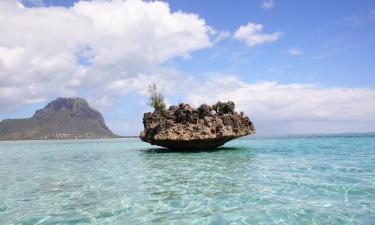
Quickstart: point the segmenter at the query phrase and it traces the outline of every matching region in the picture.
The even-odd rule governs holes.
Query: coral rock
[[[248,117],[241,113],[234,112],[235,104],[232,102],[219,102],[212,106],[204,104],[195,109],[188,104],[181,103],[177,106],[172,106],[165,112],[154,111],[153,113],[145,113],[143,118],[144,130],[140,135],[141,140],[152,144],[174,149],[200,149],[215,148],[220,146],[233,139],[255,133],[255,127]]]

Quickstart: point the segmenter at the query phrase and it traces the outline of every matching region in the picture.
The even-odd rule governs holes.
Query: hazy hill
[[[63,139],[86,138],[108,138],[117,137],[105,124],[105,122],[101,114],[96,110],[90,107],[85,99],[79,98],[58,98],[46,105],[43,109],[37,110],[31,118],[19,119],[7,119],[0,122],[0,140],[42,139]]]

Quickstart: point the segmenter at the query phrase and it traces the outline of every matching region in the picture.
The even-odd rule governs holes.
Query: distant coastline
[[[302,134],[257,134],[241,137],[238,139],[268,139],[273,138],[278,139],[282,139],[309,138],[307,139],[314,138],[330,138],[343,137],[347,138],[364,137],[375,137],[375,132],[344,132],[342,133],[324,133]],[[0,139],[0,142],[12,141],[60,141],[67,140],[65,141],[74,140],[102,140],[125,139],[139,139],[139,135],[116,135],[115,137],[109,138],[75,138],[67,139],[69,138],[63,139],[24,139],[10,140],[6,140]]]
[[[273,138],[271,137],[278,138],[304,138],[323,137],[350,137],[375,137],[375,132],[339,132],[337,133],[303,133],[297,134],[299,133],[285,134],[254,134],[256,135],[242,137],[242,139],[245,138],[256,138],[254,139],[263,138]]]
[[[14,139],[12,140],[0,139],[0,142],[16,142],[21,141],[19,142],[28,141],[64,141],[81,140],[110,140],[127,139],[139,139],[139,136],[126,136],[116,135],[116,136],[109,138],[74,138],[54,139],[35,139]]]

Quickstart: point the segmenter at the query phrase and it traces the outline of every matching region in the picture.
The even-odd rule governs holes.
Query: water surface
[[[154,148],[135,139],[89,140],[0,142],[0,224],[375,224],[375,136],[371,134],[365,135],[355,135],[255,137],[236,140],[228,143],[219,151],[185,152],[171,152]]]

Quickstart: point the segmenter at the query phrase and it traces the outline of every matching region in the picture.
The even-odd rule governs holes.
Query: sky
[[[320,1],[274,0],[230,1],[198,0],[182,1],[100,0],[86,1],[64,0],[1,0],[0,8],[0,119],[29,117],[38,109],[57,97],[84,97],[90,105],[102,112],[107,124],[115,133],[123,135],[138,135],[143,128],[142,117],[144,112],[153,111],[148,105],[147,85],[156,83],[170,105],[186,102],[196,106],[203,103],[213,103],[217,101],[234,101],[238,111],[244,111],[254,123],[258,134],[375,132],[375,0],[340,0]]]

